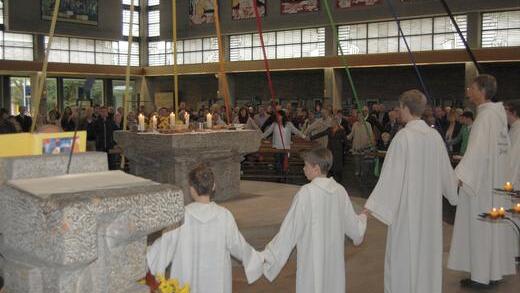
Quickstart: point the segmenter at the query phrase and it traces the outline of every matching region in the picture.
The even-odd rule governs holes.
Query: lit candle
[[[184,116],[185,120],[186,127],[189,127],[189,121],[190,117],[189,113],[186,112]]]
[[[154,116],[152,116],[152,129],[155,130],[157,129],[157,118],[154,114]]]
[[[504,217],[505,215],[505,209],[502,207],[500,207],[498,211],[498,216],[500,217]]]
[[[517,203],[514,208],[514,210],[516,213],[520,213],[520,203]]]
[[[172,111],[171,114],[170,113],[169,118],[170,128],[173,129],[175,128],[175,115]]]
[[[511,183],[510,182],[506,182],[506,183],[503,187],[504,190],[508,192],[509,192],[513,191],[513,187]]]
[[[499,217],[499,213],[497,209],[496,208],[492,208],[491,212],[490,213],[490,217],[493,219],[495,219]]]
[[[143,114],[139,114],[138,117],[138,131],[145,131],[145,118]]]
[[[209,112],[206,116],[207,126],[208,128],[212,128],[212,114],[210,113]]]

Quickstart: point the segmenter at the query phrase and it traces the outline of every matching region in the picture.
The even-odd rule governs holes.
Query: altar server
[[[425,109],[427,102],[426,97],[419,90],[411,90],[403,93],[400,98],[401,121],[407,125],[397,133],[389,147],[378,183],[372,192],[365,206],[376,218],[388,226],[385,260],[384,287],[386,293],[442,293],[442,257],[443,253],[442,230],[442,195],[446,197],[453,206],[457,203],[457,180],[450,162],[443,140],[437,131],[420,119]]]
[[[509,134],[511,142],[510,161],[512,170],[509,172],[511,180],[509,180],[513,185],[514,189],[516,190],[520,189],[520,100],[515,102],[511,102],[507,104],[506,109],[508,123],[510,127]]]
[[[471,277],[460,282],[463,287],[487,288],[494,285],[506,275],[515,274],[515,268],[513,242],[513,230],[506,223],[491,223],[479,219],[479,214],[490,211],[492,207],[509,206],[508,200],[505,196],[494,195],[493,189],[502,187],[508,178],[507,173],[509,166],[509,141],[506,115],[503,104],[491,102],[496,93],[497,87],[495,77],[488,75],[478,75],[468,89],[469,100],[478,107],[478,113],[470,134],[468,146],[464,156],[455,171],[462,184],[459,204],[456,213],[455,222],[449,258],[448,267],[455,270],[469,272]]]
[[[295,246],[297,250],[296,293],[345,293],[345,271],[344,248],[345,235],[352,239],[355,245],[359,245],[363,240],[366,228],[366,214],[356,215],[346,190],[332,178],[326,178],[327,174],[332,165],[332,154],[328,149],[321,147],[303,154],[305,175],[311,182],[303,186],[294,197],[292,204],[282,224],[279,232],[267,246],[263,253],[265,257],[264,274],[268,280],[273,281],[277,276],[285,264]]]
[[[238,229],[233,216],[226,208],[222,207],[211,201],[215,189],[213,172],[205,165],[200,165],[189,173],[190,192],[194,202],[185,207],[185,216],[183,225],[175,230],[164,233],[151,247],[147,254],[147,262],[152,275],[163,274],[171,262],[171,269],[170,278],[177,278],[181,284],[189,283],[192,293],[205,293],[209,292],[222,293],[232,293],[231,255],[243,263],[248,283],[256,281],[262,274],[263,257],[257,251],[248,244]]]

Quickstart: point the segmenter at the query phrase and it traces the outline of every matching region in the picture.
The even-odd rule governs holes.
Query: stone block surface
[[[184,205],[182,191],[177,187],[165,184],[160,184],[117,171],[102,172],[42,178],[10,180],[0,187],[0,230],[3,234],[0,240],[0,251],[5,257],[4,273],[8,292],[35,292],[48,293],[77,292],[142,292],[143,288],[136,285],[136,281],[146,274],[146,263],[145,256],[147,235],[171,225],[178,224],[183,219]]]

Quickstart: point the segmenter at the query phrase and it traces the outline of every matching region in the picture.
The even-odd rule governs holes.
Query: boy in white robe
[[[443,140],[437,131],[420,119],[426,107],[427,99],[419,90],[410,90],[402,94],[400,98],[401,121],[407,125],[397,133],[391,143],[385,159],[380,177],[365,206],[376,218],[388,226],[385,260],[384,293],[442,293],[442,258],[443,252],[442,229],[442,198],[443,194],[454,206],[457,202],[457,181]]]
[[[506,114],[502,103],[494,103],[490,100],[495,96],[497,88],[496,79],[489,75],[480,75],[474,79],[468,91],[469,100],[478,107],[478,112],[470,134],[468,146],[463,158],[456,168],[455,172],[461,183],[460,197],[456,215],[448,263],[448,268],[459,271],[470,272],[470,278],[461,280],[461,287],[488,288],[493,286],[506,275],[515,274],[514,248],[514,231],[508,223],[492,223],[479,219],[479,214],[489,212],[492,207],[509,207],[511,203],[505,196],[493,194],[493,189],[501,188],[508,179],[507,172],[509,168],[509,141]]]
[[[232,293],[231,255],[242,261],[249,284],[255,281],[262,275],[263,257],[247,243],[238,229],[233,216],[227,209],[218,205],[210,200],[214,190],[214,176],[211,170],[203,165],[199,165],[189,173],[190,192],[194,201],[185,207],[185,215],[183,225],[176,229],[165,233],[152,245],[147,254],[147,262],[152,275],[164,274],[167,267],[171,262],[171,269],[170,278],[177,278],[181,285],[188,283],[192,293]]]
[[[332,178],[327,178],[326,175],[332,165],[332,153],[326,148],[321,147],[305,153],[303,157],[305,162],[304,173],[311,183],[304,185],[294,197],[292,204],[282,224],[279,232],[267,246],[263,253],[265,257],[264,274],[269,281],[273,281],[277,276],[287,261],[293,249],[297,246],[297,260],[296,293],[345,293],[345,271],[344,248],[345,235],[352,239],[355,245],[361,244],[366,230],[366,214],[357,215],[355,212],[345,189]]]

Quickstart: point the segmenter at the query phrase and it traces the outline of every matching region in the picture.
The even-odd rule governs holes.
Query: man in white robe
[[[332,165],[332,154],[328,149],[320,147],[303,155],[305,163],[304,172],[306,176],[311,182],[303,186],[294,197],[292,204],[282,224],[279,232],[267,246],[263,254],[265,258],[264,274],[268,280],[273,281],[277,276],[287,261],[295,245],[297,250],[296,293],[345,293],[345,270],[344,247],[345,235],[352,239],[355,245],[359,245],[363,240],[366,227],[366,214],[356,215],[346,190],[332,178],[327,178],[326,175]]]
[[[510,207],[510,201],[505,196],[493,194],[493,189],[502,187],[507,180],[509,142],[506,114],[502,103],[494,103],[490,101],[496,95],[496,79],[489,75],[479,75],[473,82],[468,90],[468,96],[471,102],[478,107],[478,113],[470,134],[467,150],[455,171],[461,186],[459,204],[456,212],[454,228],[448,264],[448,268],[455,270],[469,272],[471,277],[460,282],[462,287],[488,288],[494,285],[506,275],[515,274],[513,229],[508,224],[497,222],[493,223],[479,219],[479,214],[488,212],[494,207]]]
[[[377,185],[371,194],[365,206],[377,219],[388,225],[385,260],[384,293],[442,293],[442,255],[443,251],[442,232],[442,198],[443,194],[454,206],[457,202],[457,181],[442,138],[436,130],[430,127],[420,118],[424,111],[427,101],[425,96],[419,90],[411,90],[402,94],[400,98],[401,121],[407,125],[398,132],[390,144]]]
[[[149,249],[147,253],[147,261],[150,271],[153,275],[164,274],[167,267],[171,263],[170,278],[178,279],[180,285],[189,284],[191,293],[232,293],[232,285],[231,255],[243,263],[248,283],[252,283],[262,276],[264,260],[260,253],[250,246],[239,231],[233,216],[227,209],[211,202],[208,193],[197,192],[192,185],[190,191],[194,202],[185,207],[184,222],[181,227],[163,234]],[[201,185],[212,186],[214,191],[214,179],[212,175],[203,177]],[[191,184],[191,171],[190,173],[190,186]]]
[[[509,134],[511,145],[509,156],[510,165],[511,169],[508,173],[510,176],[509,182],[511,182],[515,190],[520,190],[520,100],[515,102],[511,102],[506,105],[506,113],[509,126]],[[519,238],[515,236],[515,243],[514,247],[516,252],[516,257],[520,256],[519,242]],[[517,222],[520,226],[520,219],[516,218],[512,218]]]
[[[509,133],[511,144],[510,155],[511,171],[507,173],[511,175],[509,182],[513,184],[514,189],[516,190],[520,189],[520,100],[515,102],[511,102],[507,104],[506,109],[507,118],[510,129],[509,128]]]

